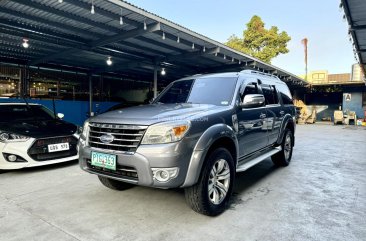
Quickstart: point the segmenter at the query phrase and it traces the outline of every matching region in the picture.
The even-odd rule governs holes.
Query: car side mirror
[[[245,108],[249,108],[260,107],[264,105],[265,99],[263,95],[261,94],[246,94],[242,102],[240,103],[240,107]]]
[[[57,117],[62,120],[64,118],[64,114],[62,113],[57,113]]]

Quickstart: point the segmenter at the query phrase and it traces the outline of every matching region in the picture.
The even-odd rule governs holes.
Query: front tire
[[[294,143],[294,139],[292,131],[289,129],[285,129],[285,133],[281,144],[282,150],[279,152],[273,155],[271,159],[276,166],[288,166],[291,160],[292,156],[293,149]]]
[[[135,186],[135,185],[132,184],[119,181],[109,178],[101,176],[98,176],[99,179],[102,184],[107,187],[114,190],[118,190],[120,191],[124,190],[129,189]]]
[[[202,214],[210,216],[216,216],[222,213],[227,207],[232,192],[235,176],[234,161],[229,151],[224,148],[218,148],[209,155],[203,167],[198,183],[191,187],[185,188],[185,195],[188,205],[195,211]]]

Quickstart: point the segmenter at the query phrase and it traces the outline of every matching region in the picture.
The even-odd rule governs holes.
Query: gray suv
[[[246,70],[238,73],[227,73],[192,76],[172,82],[151,104],[112,111],[91,118],[85,122],[79,143],[80,166],[83,170],[97,175],[102,184],[111,189],[122,190],[138,185],[160,188],[184,188],[187,203],[197,212],[211,216],[218,215],[225,210],[232,192],[236,173],[244,171],[271,156],[274,165],[287,166],[291,159],[294,142],[295,120],[295,110],[290,92],[286,84],[275,76],[253,71]]]

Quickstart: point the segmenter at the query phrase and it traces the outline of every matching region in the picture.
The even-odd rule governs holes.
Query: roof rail
[[[259,74],[272,77],[278,77],[272,74],[262,72],[253,70],[246,69],[248,70],[243,70],[239,72],[242,73],[252,73]]]

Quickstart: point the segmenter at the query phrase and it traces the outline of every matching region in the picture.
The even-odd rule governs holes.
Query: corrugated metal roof
[[[89,71],[98,73],[107,72],[120,73],[126,75],[130,71],[134,74],[140,69],[141,75],[151,79],[154,65],[166,68],[168,75],[164,78],[177,78],[199,73],[230,71],[239,71],[248,67],[269,73],[273,73],[289,83],[295,85],[303,85],[307,84],[304,80],[288,72],[232,49],[218,42],[131,4],[118,0],[93,0],[95,14],[91,13],[92,4],[91,0],[65,0],[61,3],[57,0],[1,0],[0,5],[0,57],[3,61],[7,61],[35,66],[45,66],[45,67],[66,65],[84,68]],[[108,67],[105,63],[107,56],[111,56],[114,63],[112,67]],[[22,48],[23,38],[28,39],[29,48]],[[121,15],[123,22],[122,26],[120,22]]]
[[[345,16],[349,24],[349,33],[351,36],[353,41],[354,51],[355,54],[358,58],[359,62],[363,67],[364,74],[366,67],[366,0],[341,0],[341,5],[339,6],[344,8]]]

